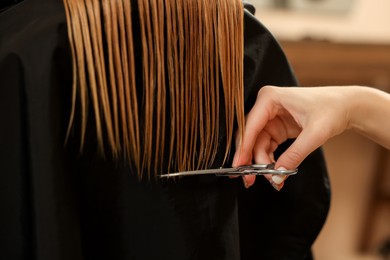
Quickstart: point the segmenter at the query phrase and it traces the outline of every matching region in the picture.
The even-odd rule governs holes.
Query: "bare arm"
[[[390,94],[376,89],[360,87],[361,88],[356,88],[356,98],[353,98],[351,107],[349,128],[372,140],[390,150]]]

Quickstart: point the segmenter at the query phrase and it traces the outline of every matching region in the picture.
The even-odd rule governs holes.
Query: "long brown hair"
[[[220,134],[219,130],[220,114],[223,109],[226,131],[225,161],[232,143],[234,125],[237,121],[239,131],[243,131],[244,125],[243,76],[243,9],[241,0],[63,0],[66,12],[69,38],[73,61],[73,81],[72,104],[68,130],[68,136],[74,126],[76,111],[80,111],[81,150],[84,144],[87,128],[88,108],[91,104],[94,117],[94,124],[99,150],[104,153],[108,149],[115,158],[123,157],[137,167],[139,174],[161,171],[164,164],[168,169],[187,170],[210,167],[216,156]],[[140,55],[136,54],[135,46],[137,41],[142,45]],[[136,60],[141,57],[142,67],[136,66]],[[162,160],[168,152],[168,163]],[[140,39],[135,39],[135,30],[140,35]],[[136,77],[142,74],[141,83]]]

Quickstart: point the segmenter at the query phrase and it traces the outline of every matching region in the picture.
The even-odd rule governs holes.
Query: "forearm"
[[[350,121],[349,128],[374,141],[388,149],[390,149],[390,94],[376,89],[365,87],[353,87],[355,92],[353,98],[350,113]]]

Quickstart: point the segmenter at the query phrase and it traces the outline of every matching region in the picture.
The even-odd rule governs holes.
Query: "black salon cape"
[[[316,151],[300,166],[298,175],[288,179],[282,191],[276,192],[264,178],[258,178],[253,188],[245,189],[240,179],[219,178],[208,176],[183,178],[175,181],[145,180],[139,182],[131,170],[109,159],[104,160],[96,154],[96,145],[80,155],[76,144],[63,145],[69,114],[72,73],[64,10],[61,0],[3,1],[0,8],[0,229],[0,259],[35,259],[39,260],[80,259],[180,259],[311,259],[310,249],[325,220],[329,205],[329,189],[324,161],[321,151]],[[297,84],[293,74],[280,47],[271,35],[250,13],[245,13],[245,104],[247,113],[254,103],[260,87],[267,84],[286,86]]]

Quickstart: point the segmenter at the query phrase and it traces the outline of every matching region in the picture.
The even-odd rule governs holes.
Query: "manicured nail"
[[[272,176],[272,180],[275,184],[279,185],[280,184],[285,180],[286,176],[280,175],[274,175]]]
[[[242,178],[245,188],[249,188],[249,187],[245,178],[246,177],[242,177]]]
[[[272,182],[270,182],[270,183],[275,190],[280,191],[281,189],[278,185]]]
[[[278,185],[282,183],[286,178],[286,176],[284,175],[273,175],[272,177],[272,181],[276,184]],[[285,168],[281,167],[279,168],[277,169],[279,170],[286,170]]]

